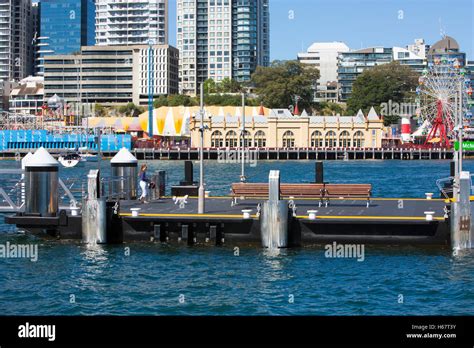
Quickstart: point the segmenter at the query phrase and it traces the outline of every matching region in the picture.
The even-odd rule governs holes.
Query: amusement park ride
[[[422,122],[422,134],[426,136],[424,146],[434,146],[447,148],[451,148],[461,129],[468,128],[472,114],[468,107],[468,100],[472,93],[471,81],[466,75],[466,71],[461,66],[460,62],[456,59],[448,59],[444,57],[440,59],[438,57],[424,70],[422,75],[419,79],[419,85],[416,91],[417,95],[417,115]]]

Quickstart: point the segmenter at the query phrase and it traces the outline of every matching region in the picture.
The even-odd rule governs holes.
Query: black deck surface
[[[425,212],[430,211],[434,212],[435,220],[444,220],[444,208],[447,204],[442,200],[410,199],[373,199],[368,209],[366,205],[366,199],[332,199],[328,207],[319,207],[319,200],[309,200],[295,199],[297,208],[296,213],[299,219],[307,218],[308,210],[317,210],[317,219],[355,220],[420,221],[425,221]],[[131,208],[140,208],[139,217],[176,219],[193,217],[199,219],[197,214],[198,202],[197,198],[188,198],[187,203],[184,208],[180,208],[179,204],[175,204],[171,198],[166,198],[159,201],[155,201],[148,204],[142,204],[136,201],[121,201],[120,214],[125,217],[129,216]],[[252,215],[256,214],[258,204],[264,200],[253,199],[240,201],[237,206],[231,206],[232,199],[223,197],[221,198],[210,198],[206,199],[205,215],[201,217],[221,219],[223,220],[241,218],[243,209],[252,209]]]

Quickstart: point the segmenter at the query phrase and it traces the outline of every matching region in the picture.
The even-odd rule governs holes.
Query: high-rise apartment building
[[[140,45],[152,43],[158,45],[168,44],[168,0],[126,0],[122,1],[112,0],[96,0],[96,45]]]
[[[270,33],[269,0],[177,0],[177,45],[180,51],[180,89],[183,94],[196,94],[201,83],[208,79],[212,79],[219,82],[226,78],[231,78],[241,82],[249,81],[252,73],[256,70],[258,65],[268,66],[270,59]]]
[[[0,0],[0,93],[3,101],[3,96],[9,91],[3,90],[13,81],[18,81],[33,73],[33,61],[34,51],[31,43],[33,38],[33,34],[32,7],[31,0]],[[7,105],[0,101],[0,110],[7,109]]]
[[[42,76],[44,68],[44,58],[46,55],[59,54],[71,54],[80,51],[81,46],[94,45],[95,41],[95,5],[94,0],[42,0],[39,5],[40,19],[40,35],[37,39],[38,52],[37,65],[38,74]]]

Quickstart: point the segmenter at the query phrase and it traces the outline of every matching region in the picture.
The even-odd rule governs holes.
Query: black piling
[[[315,183],[319,184],[323,184],[324,182],[324,175],[323,162],[321,161],[317,161],[315,164]]]

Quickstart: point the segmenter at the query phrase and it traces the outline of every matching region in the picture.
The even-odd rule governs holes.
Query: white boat
[[[67,154],[69,155],[61,156],[58,159],[58,160],[61,164],[63,167],[70,168],[77,166],[79,164],[81,157],[77,154]]]
[[[97,162],[98,160],[98,156],[93,154],[86,153],[84,154],[80,154],[81,161],[86,162]]]

